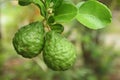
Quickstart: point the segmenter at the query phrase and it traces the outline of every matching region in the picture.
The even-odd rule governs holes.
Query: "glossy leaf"
[[[31,0],[18,0],[18,4],[22,6],[24,6],[28,5],[33,1]]]
[[[76,17],[78,21],[87,27],[93,29],[97,29],[104,28],[107,24],[111,22],[111,13],[109,9],[103,4],[97,1],[90,0],[88,1],[87,1],[83,3],[82,4],[79,8],[79,11],[77,16]]]
[[[55,9],[54,13],[54,17],[56,22],[67,22],[73,19],[77,14],[77,9],[73,4],[69,3],[63,2],[59,7]]]
[[[58,33],[61,33],[65,30],[64,29],[63,25],[59,24],[55,24],[50,26],[51,30],[52,30]]]
[[[48,19],[48,24],[51,24],[55,22],[55,21],[53,17],[54,16],[50,16]]]

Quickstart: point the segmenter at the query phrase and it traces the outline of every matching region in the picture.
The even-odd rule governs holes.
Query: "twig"
[[[47,67],[41,59],[36,57],[37,58],[33,58],[32,60],[37,63],[40,68],[42,68],[42,70],[46,72],[47,71]]]

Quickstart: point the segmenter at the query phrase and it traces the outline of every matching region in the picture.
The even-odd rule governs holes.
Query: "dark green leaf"
[[[28,5],[33,1],[31,0],[18,0],[18,4],[22,6],[24,6]]]
[[[18,0],[18,3],[22,6],[26,6],[30,4],[31,3],[35,4],[36,5],[40,8],[41,14],[43,17],[46,17],[46,12],[45,3],[42,2],[44,1],[38,0]]]
[[[65,30],[64,29],[63,25],[59,24],[55,24],[50,26],[51,30],[52,30],[58,33],[61,33]]]
[[[54,23],[55,21],[53,17],[54,16],[50,16],[48,20],[48,24]]]
[[[56,22],[67,22],[73,19],[77,14],[77,9],[73,4],[69,3],[63,2],[59,7],[55,9],[54,13],[54,17]]]
[[[32,0],[34,4],[38,6],[40,8],[41,14],[43,17],[46,17],[46,11],[45,4],[40,0]]]
[[[93,29],[99,29],[104,27],[109,23],[111,22],[111,16],[112,18],[110,10],[103,4],[97,1],[90,0],[85,2],[79,7],[79,12],[77,16],[76,17],[78,21],[87,27]]]

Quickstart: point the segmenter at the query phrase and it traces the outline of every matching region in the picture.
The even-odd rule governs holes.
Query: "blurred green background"
[[[26,59],[22,57],[19,55],[17,55],[12,45],[12,39],[16,31],[22,26],[34,21],[41,20],[43,16],[40,16],[40,12],[38,8],[34,5],[32,4],[28,6],[19,6],[17,0],[0,0],[0,80],[120,80],[120,0],[98,0],[105,4],[111,9],[113,17],[112,21],[113,22],[106,27],[106,28],[98,30],[92,30],[85,27],[76,21],[75,20],[69,23],[63,24],[65,27],[63,34],[67,38],[74,44],[77,50],[77,59],[72,69],[70,69],[66,71],[54,71],[50,69],[48,69],[44,63],[42,58],[42,54],[41,54],[37,57],[31,60],[32,59]],[[79,1],[83,1],[81,0],[74,0],[73,1],[76,5]]]

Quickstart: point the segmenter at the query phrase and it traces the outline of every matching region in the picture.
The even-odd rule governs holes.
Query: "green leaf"
[[[45,0],[46,7],[48,8],[49,7],[52,0]]]
[[[18,4],[22,6],[25,6],[31,4],[32,0],[18,0]]]
[[[44,5],[43,1],[39,0],[18,0],[19,5],[24,6],[26,6],[30,4],[31,3],[35,4],[36,5],[40,8],[41,15],[44,17],[46,17],[46,12],[45,3]]]
[[[52,0],[53,4],[53,7],[56,8],[60,6],[62,4],[63,0]]]
[[[79,11],[77,16],[76,17],[78,21],[87,27],[93,29],[97,29],[104,28],[107,24],[111,22],[112,15],[111,14],[110,10],[103,4],[97,1],[96,1],[91,0],[87,1],[83,3],[82,4],[79,8]]]
[[[67,22],[73,19],[77,14],[77,9],[73,4],[69,3],[63,2],[59,7],[55,9],[54,14],[54,18],[56,22],[61,22],[59,23],[63,22]]]
[[[50,5],[52,2],[53,7],[52,5],[52,8],[56,8],[60,6],[62,4],[63,0],[45,0],[45,5],[46,3],[47,8],[51,7]]]
[[[49,23],[47,24],[51,24],[55,22],[54,18],[55,17],[51,16],[49,17],[47,22]]]
[[[61,33],[65,30],[64,29],[63,25],[59,24],[55,24],[50,26],[51,30],[52,30],[58,33]]]
[[[43,17],[46,17],[46,11],[45,4],[40,0],[32,0],[32,2],[40,8],[41,14]]]
[[[76,5],[78,7],[76,8],[82,7],[80,6],[86,2],[84,1],[81,2]]]

